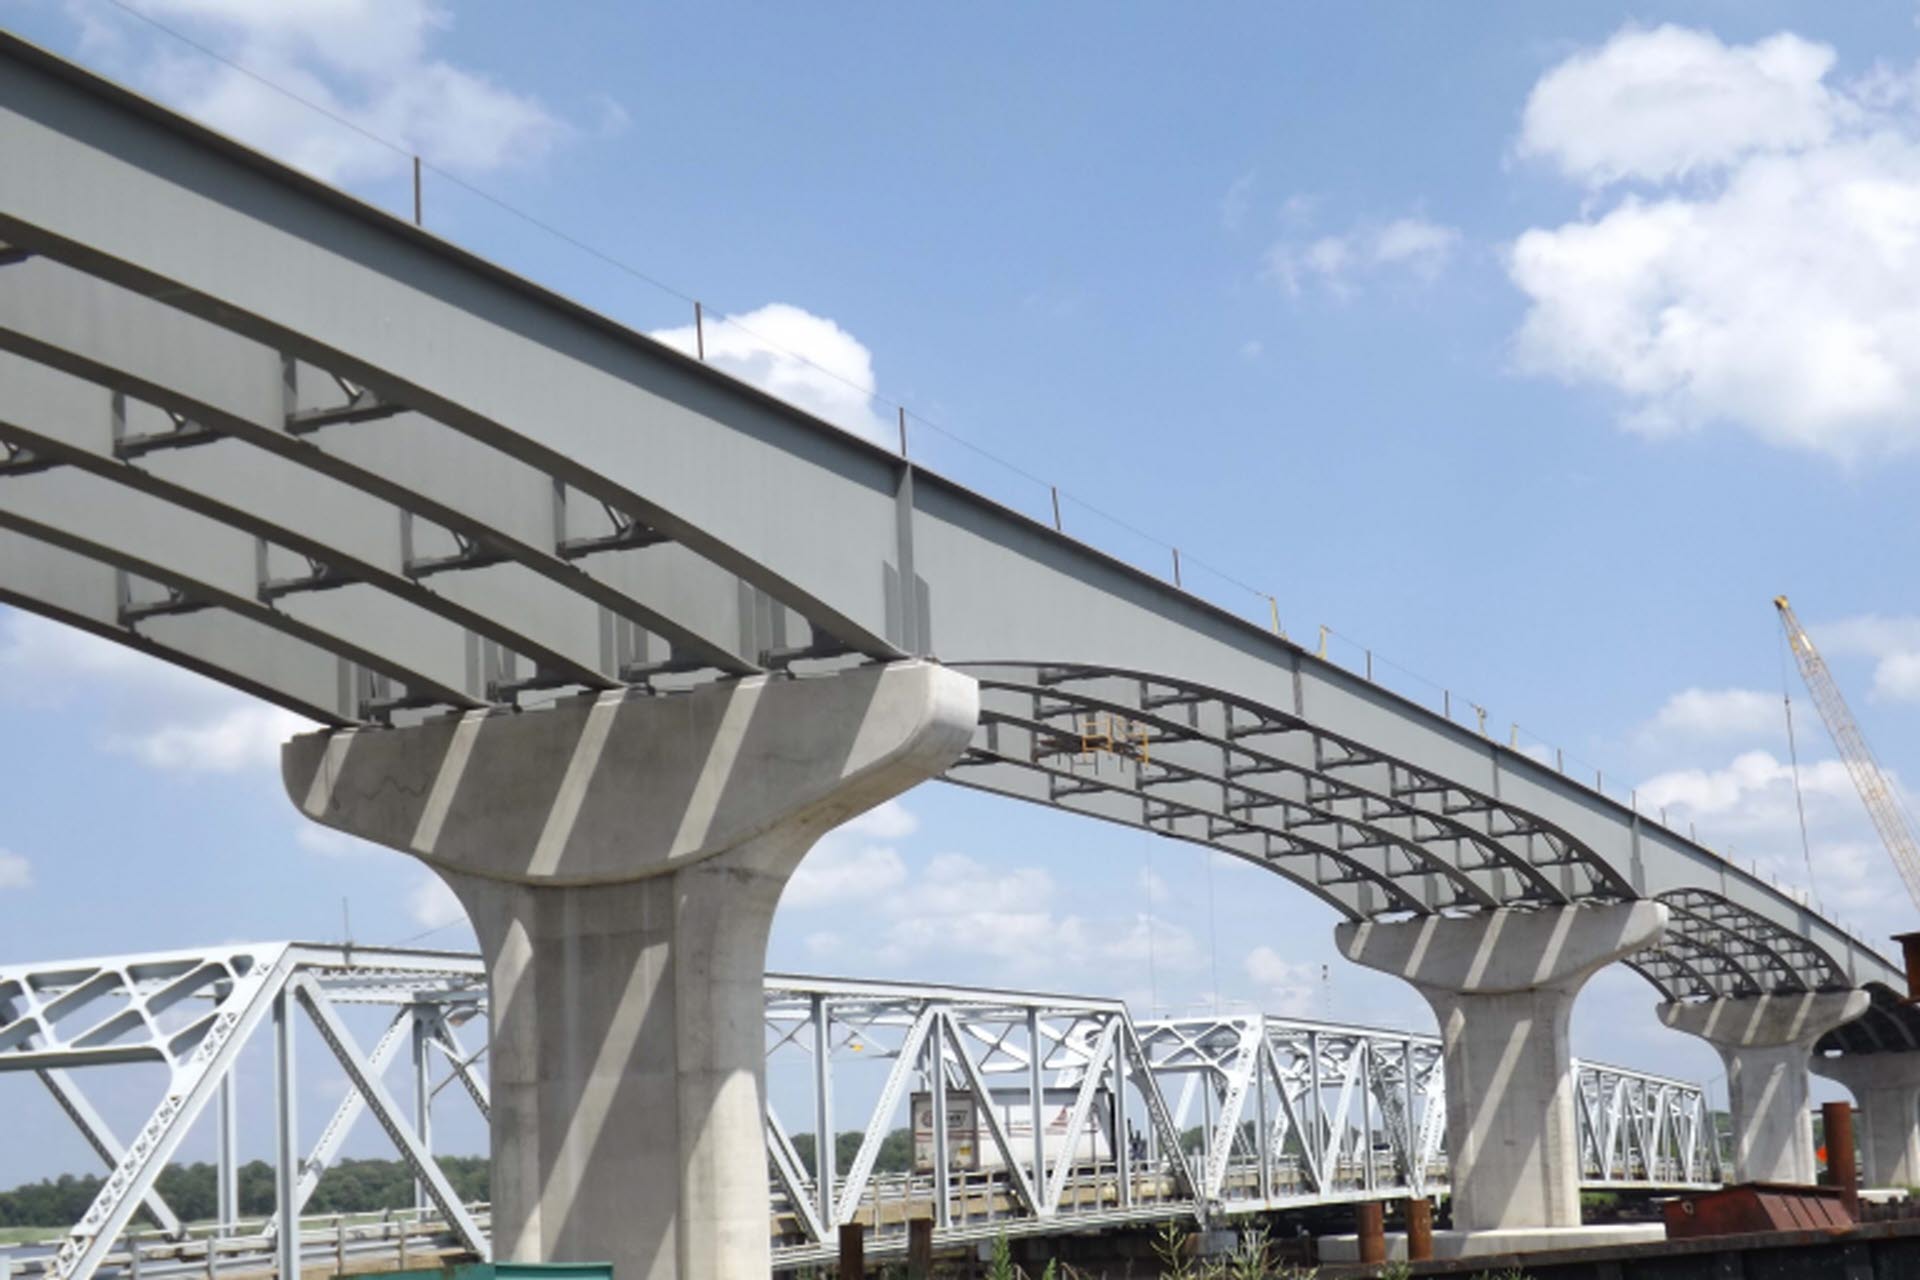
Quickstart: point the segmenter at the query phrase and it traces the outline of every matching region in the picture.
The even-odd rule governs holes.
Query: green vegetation
[[[909,1171],[913,1156],[912,1134],[904,1127],[890,1132],[883,1140],[878,1150],[874,1166],[875,1173],[901,1173]],[[835,1140],[835,1169],[843,1172],[850,1167],[864,1136],[861,1131],[847,1130],[837,1134]],[[815,1138],[809,1132],[793,1136],[792,1143],[802,1166],[810,1176],[815,1172],[814,1154]]]
[[[307,1206],[307,1214],[359,1213],[411,1207],[414,1195],[413,1178],[398,1160],[341,1160],[325,1172]],[[13,1237],[30,1239],[45,1235],[45,1228],[65,1228],[80,1218],[100,1190],[101,1177],[65,1175],[0,1192],[0,1232],[26,1229]],[[177,1215],[186,1222],[212,1220],[217,1214],[217,1171],[211,1163],[168,1166],[157,1178],[157,1189]],[[273,1168],[264,1161],[253,1161],[239,1167],[239,1192],[241,1216],[260,1217],[273,1212]],[[488,1160],[479,1156],[441,1156],[438,1161],[461,1199],[471,1201],[488,1199]]]

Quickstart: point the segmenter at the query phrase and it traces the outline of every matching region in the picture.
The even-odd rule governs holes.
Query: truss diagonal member
[[[175,1062],[167,1093],[127,1148],[78,1223],[70,1231],[44,1273],[48,1280],[91,1280],[188,1131],[216,1090],[245,1042],[268,1012],[290,969],[284,945],[240,973],[229,972],[231,987],[207,1018],[204,1033],[184,1060]]]
[[[766,1126],[770,1163],[777,1181],[805,1236],[814,1242],[826,1243],[829,1235],[812,1201],[797,1151],[769,1100],[766,1112]]]
[[[474,1068],[474,1062],[483,1050],[471,1055],[467,1052],[454,1027],[443,1012],[436,1020],[434,1035],[448,1057],[453,1072],[460,1081],[482,1117],[491,1120],[490,1094],[486,1083],[480,1079]]]
[[[1261,1025],[1255,1020],[1241,1025],[1237,1042],[1230,1057],[1221,1067],[1220,1073],[1223,1086],[1220,1109],[1216,1117],[1202,1183],[1204,1196],[1210,1201],[1223,1199],[1227,1169],[1236,1137],[1240,1133],[1246,1095],[1254,1080],[1257,1052],[1263,1038]]]
[[[1012,1181],[1015,1195],[1026,1212],[1035,1216],[1050,1216],[1057,1206],[1043,1209],[1021,1154],[1015,1152],[991,1090],[978,1065],[974,1062],[958,1032],[951,1011],[939,1014],[939,1034],[943,1035],[959,1064],[963,1077],[976,1102],[976,1114],[984,1119],[990,1136]],[[1043,1122],[1037,1111],[1030,1120],[1036,1127]],[[1075,1133],[1069,1141],[1078,1141]]]
[[[413,1175],[425,1184],[429,1197],[467,1249],[485,1260],[490,1258],[490,1243],[452,1187],[438,1163],[427,1153],[370,1061],[363,1055],[317,982],[303,972],[289,979],[288,990],[306,1009],[315,1026],[367,1106],[398,1149]]]
[[[896,1111],[908,1078],[913,1071],[928,1037],[935,1031],[939,1009],[929,1002],[919,1011],[898,1050],[896,1059],[884,1081],[860,1146],[856,1152],[841,1187],[832,1225],[836,1227],[852,1220],[871,1175],[888,1124]],[[832,1158],[831,1153],[817,1153],[816,1161]]]
[[[1109,1074],[1114,1042],[1123,1020],[1116,1016],[1107,1020],[1099,1033],[1091,1057],[1092,1063],[1081,1082],[1068,1115],[1063,1149],[1056,1157],[1046,1185],[1043,1214],[1057,1214],[1075,1163],[1074,1156],[1089,1119],[1096,1095]]]
[[[126,1157],[126,1151],[68,1072],[58,1069],[42,1069],[36,1074],[102,1161],[111,1169],[117,1168]],[[149,1188],[141,1201],[164,1235],[173,1240],[183,1239],[186,1233],[179,1219],[156,1188]]]
[[[366,1109],[366,1100],[357,1085],[350,1083],[345,1095],[337,1106],[308,1157],[301,1163],[292,1217],[296,1222],[352,1129]],[[384,1075],[411,1027],[411,1011],[404,1008],[389,1022],[368,1058],[368,1066],[376,1076]],[[277,1231],[280,1214],[278,1207],[268,1219],[264,1231],[270,1235]]]

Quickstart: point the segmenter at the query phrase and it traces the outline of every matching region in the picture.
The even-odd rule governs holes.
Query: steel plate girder
[[[373,675],[303,640],[245,617],[212,610],[150,616],[131,626],[122,619],[121,574],[111,565],[0,527],[0,601],[108,639],[239,689],[323,724],[346,725],[365,719],[364,700]]]
[[[0,351],[0,436],[29,450],[37,465],[75,467],[269,541],[278,560],[307,562],[274,564],[279,583],[259,586],[258,594],[288,595],[358,582],[393,595],[582,684],[604,684],[595,606],[547,580],[508,564],[469,574],[441,575],[436,587],[408,575],[402,552],[403,509],[271,453],[225,437],[187,449],[159,450],[124,460],[115,453],[115,426],[129,417],[127,400],[107,388]],[[486,594],[500,595],[502,588],[479,580],[506,572],[522,575],[508,590],[533,604],[504,621],[485,611]],[[484,587],[478,607],[468,607],[469,583]],[[286,577],[305,573],[312,585],[296,588]],[[0,498],[9,477],[0,469]]]
[[[1354,917],[1396,910],[1485,909],[1518,901],[1564,903],[1572,897],[1632,897],[1603,861],[1531,814],[1407,766],[1285,713],[1166,680],[1089,670],[975,664],[961,668],[981,681],[985,701],[974,754],[950,770],[950,780],[1100,816],[1223,849],[1291,877]],[[1571,896],[1547,872],[1580,871]],[[1114,724],[1125,724],[1119,740],[1089,747],[1089,739],[1112,738]],[[1543,852],[1553,865],[1544,869],[1532,860]]]
[[[510,620],[572,592],[576,612],[599,605],[664,637],[689,662],[743,675],[759,667],[739,654],[737,579],[681,549],[657,547],[568,559],[557,552],[566,532],[554,476],[411,412],[296,431],[297,413],[312,404],[313,384],[330,382],[308,365],[288,366],[278,351],[54,262],[36,260],[11,270],[0,291],[0,347],[178,414],[205,430],[234,437],[466,536],[529,571],[509,584],[530,591],[539,577],[551,585],[531,599],[511,591],[461,589],[457,584],[473,570],[436,574],[435,590],[472,609]],[[360,511],[352,504],[320,512],[351,555],[381,563],[399,554],[398,518],[347,527]],[[142,454],[146,467],[163,452],[173,453],[175,479],[208,465],[194,447]],[[380,555],[363,544],[370,535],[386,539],[391,549]],[[308,501],[325,501],[324,485]]]
[[[382,403],[412,408],[658,530],[806,616],[816,631],[876,657],[899,653],[897,576],[910,565],[911,606],[931,624],[914,649],[956,660],[1030,654],[1109,668],[1199,674],[1209,684],[1292,712],[1440,777],[1468,782],[1550,822],[1644,896],[1706,885],[1751,912],[1810,936],[1857,981],[1901,982],[1898,967],[1726,860],[1533,761],[1177,589],[941,480],[646,339],[188,123],[8,36],[0,36],[0,237],[326,369]],[[316,433],[378,429],[380,422],[353,422]]]
[[[846,433],[823,431],[768,396],[745,396],[723,375],[528,286],[404,225],[370,221],[367,208],[287,171],[275,171],[215,136],[162,120],[132,99],[110,102],[67,83],[52,62],[28,68],[15,41],[0,101],[0,238],[81,268],[327,369],[389,402],[414,408],[628,512],[786,603],[851,647],[881,657],[901,652],[847,611],[876,622],[884,616],[883,560],[878,553],[857,572],[849,547],[892,548],[896,462]],[[834,585],[839,607],[810,595],[805,582]],[[777,512],[834,512],[832,521],[777,519]],[[724,412],[736,429],[716,432],[713,418]]]
[[[130,491],[76,468],[0,477],[0,525],[171,588],[173,599],[123,601],[123,616],[135,616],[149,608],[178,609],[215,608],[244,617],[394,679],[417,699],[474,709],[490,701],[464,632],[438,617],[372,587],[352,583],[332,591],[296,593],[268,603],[260,599],[262,549],[253,537],[138,491]]]

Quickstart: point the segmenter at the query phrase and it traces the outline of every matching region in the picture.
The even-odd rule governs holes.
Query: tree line
[[[308,1215],[372,1212],[411,1207],[414,1202],[414,1179],[404,1163],[394,1159],[344,1159],[327,1168],[303,1212]],[[82,1218],[104,1181],[97,1175],[67,1175],[24,1184],[0,1193],[0,1227],[66,1227]],[[209,1162],[170,1165],[159,1174],[155,1187],[177,1216],[187,1223],[217,1218],[217,1168]],[[242,1217],[263,1217],[274,1212],[274,1172],[271,1164],[257,1159],[238,1167],[239,1206]],[[462,1201],[483,1201],[489,1198],[489,1166],[486,1156],[439,1156],[437,1161]],[[142,1208],[140,1221],[153,1225]]]

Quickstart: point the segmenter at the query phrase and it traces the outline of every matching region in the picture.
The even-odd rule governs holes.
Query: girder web
[[[1539,816],[1284,711],[1204,686],[1136,672],[1027,664],[964,664],[982,684],[981,726],[969,755],[947,773],[950,781],[1080,812],[1220,849],[1292,878],[1355,919],[1477,911],[1502,906],[1541,906],[1636,897],[1612,864]]]

